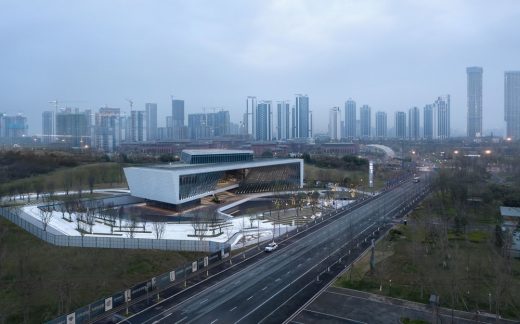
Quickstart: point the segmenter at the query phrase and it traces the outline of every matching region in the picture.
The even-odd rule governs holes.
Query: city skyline
[[[505,133],[504,117],[497,113],[504,105],[503,72],[518,69],[518,46],[508,38],[508,32],[519,28],[520,3],[509,1],[495,3],[462,1],[457,3],[431,2],[420,6],[404,2],[391,3],[331,1],[328,7],[309,2],[232,2],[225,5],[209,3],[127,3],[123,6],[114,2],[94,2],[78,4],[49,2],[44,5],[15,2],[4,3],[0,14],[1,38],[10,46],[0,62],[3,73],[0,84],[4,92],[0,105],[0,111],[12,115],[19,112],[28,117],[30,134],[41,133],[41,113],[54,108],[49,102],[56,99],[71,107],[95,110],[106,105],[129,111],[126,98],[132,98],[139,109],[144,109],[145,103],[157,103],[159,123],[167,116],[171,94],[186,101],[186,114],[201,111],[203,107],[221,107],[230,111],[232,122],[243,120],[245,96],[253,94],[266,100],[284,100],[299,92],[309,94],[310,108],[314,113],[314,134],[327,132],[328,109],[342,105],[348,97],[355,98],[359,106],[367,104],[375,111],[386,111],[390,117],[396,110],[405,111],[414,106],[420,107],[439,93],[450,93],[453,136],[466,134],[467,102],[465,69],[469,66],[482,66],[486,71],[483,81],[483,132],[498,129]],[[178,12],[177,19],[171,21],[169,12]],[[423,48],[437,48],[426,53]],[[85,101],[68,104],[64,101]],[[146,23],[153,19],[158,25]]]

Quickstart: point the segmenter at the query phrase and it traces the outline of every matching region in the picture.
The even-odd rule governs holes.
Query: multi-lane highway
[[[337,211],[337,216],[331,218],[310,234],[290,243],[282,243],[278,250],[243,269],[230,275],[201,291],[188,297],[169,298],[161,303],[148,308],[126,319],[124,323],[258,323],[277,323],[282,322],[301,306],[315,293],[320,281],[320,275],[324,278],[330,278],[327,273],[333,263],[335,267],[344,267],[368,246],[370,239],[375,237],[387,227],[393,217],[406,211],[426,189],[426,182],[415,183],[408,181],[377,197],[357,206]]]

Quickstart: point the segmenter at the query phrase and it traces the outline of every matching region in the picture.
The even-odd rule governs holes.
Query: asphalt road
[[[278,250],[266,256],[237,272],[231,274],[191,296],[183,298],[171,298],[142,311],[123,321],[124,323],[282,323],[320,289],[329,280],[333,278],[333,272],[338,272],[353,261],[355,257],[368,247],[371,240],[388,227],[393,217],[406,211],[425,186],[425,182],[415,183],[409,181],[355,209],[349,208],[339,212],[337,217],[312,233],[290,243],[282,243]]]

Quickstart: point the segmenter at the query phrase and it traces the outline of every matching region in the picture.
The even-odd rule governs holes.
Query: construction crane
[[[125,100],[129,102],[130,106],[130,111],[133,111],[133,103],[134,103],[132,99],[126,98]]]

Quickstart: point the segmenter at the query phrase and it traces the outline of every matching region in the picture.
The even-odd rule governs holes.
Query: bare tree
[[[122,206],[121,205],[118,209],[117,213],[117,217],[119,222],[119,229],[121,232],[122,227],[122,223],[124,216],[124,207]]]
[[[80,199],[82,196],[83,189],[84,173],[82,172],[76,172],[75,177],[77,181],[77,192]]]
[[[111,233],[113,233],[113,229],[116,224],[116,223],[118,212],[117,208],[116,210],[113,203],[111,202],[110,202],[105,209],[105,214],[110,225],[109,225],[111,228]]]
[[[61,211],[62,217],[64,220],[65,218],[65,213],[67,212],[66,203],[64,202],[62,202],[60,203],[58,209],[60,213]]]
[[[33,187],[35,191],[36,195],[36,199],[38,200],[44,189],[44,184],[42,180],[40,178],[33,183]]]
[[[194,236],[198,237],[200,239],[198,240],[203,240],[208,230],[208,224],[204,214],[199,210],[196,211],[192,221],[192,226],[194,230]]]
[[[137,223],[137,219],[134,215],[130,215],[130,221],[129,219],[126,223],[127,230],[126,235],[130,238],[134,238],[137,227],[138,221]]]
[[[152,230],[156,238],[156,239],[160,239],[163,237],[165,230],[165,222],[155,221],[153,222],[152,223]]]
[[[89,231],[91,235],[92,233],[94,224],[96,211],[94,208],[87,208],[86,211],[85,216],[85,220],[89,228]]]
[[[93,194],[93,191],[94,187],[96,178],[95,174],[93,170],[91,170],[88,174],[87,179],[90,192],[90,194]]]
[[[70,190],[72,186],[72,180],[73,178],[71,174],[64,174],[63,177],[63,188],[67,196],[69,195]]]
[[[76,201],[75,208],[76,206],[75,211],[76,219],[77,229],[83,237],[85,230],[83,224],[85,221],[85,215],[86,209],[82,203],[80,202],[82,201]]]
[[[310,201],[310,205],[313,216],[315,216],[316,212],[318,209],[319,203],[319,199],[320,195],[318,191],[314,191],[309,195]]]
[[[53,181],[51,180],[46,183],[46,191],[48,195],[49,196],[50,196],[54,195],[55,191],[55,185]]]
[[[72,214],[76,208],[74,200],[67,197],[63,203],[64,206],[66,211],[69,216],[69,221],[72,222]]]
[[[40,208],[40,219],[42,223],[43,227],[43,230],[46,231],[48,225],[52,219],[53,215],[53,214],[52,210],[51,210],[46,207],[42,207],[44,208]]]

